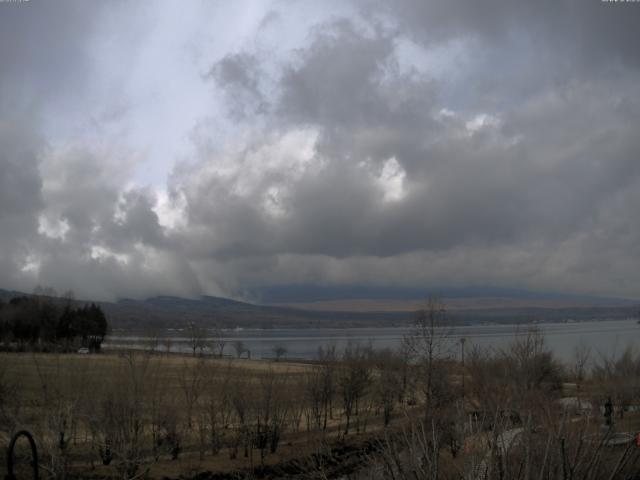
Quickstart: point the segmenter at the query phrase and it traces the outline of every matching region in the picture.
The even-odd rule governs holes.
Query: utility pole
[[[460,338],[461,350],[462,375],[462,397],[463,405],[464,407],[465,395],[465,361],[464,350],[466,339],[467,338],[464,337]]]

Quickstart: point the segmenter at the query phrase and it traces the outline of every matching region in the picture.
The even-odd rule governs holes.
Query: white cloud
[[[383,192],[383,196],[384,200],[390,202],[402,200],[405,196],[404,183],[406,175],[405,171],[395,158],[392,157],[384,163],[377,181]]]
[[[90,255],[89,253],[91,259],[101,261],[113,259],[122,264],[126,265],[129,263],[130,259],[128,255],[114,252],[102,246],[98,245],[95,245],[90,247]]]
[[[37,276],[40,270],[41,264],[40,260],[37,255],[33,254],[29,254],[24,260],[20,271],[26,274],[37,278]]]
[[[70,228],[66,218],[52,220],[41,214],[38,219],[38,233],[53,239],[65,240],[66,235]]]
[[[500,126],[500,121],[498,117],[490,114],[482,113],[474,116],[466,122],[465,126],[469,134],[473,134],[487,128],[496,128]]]
[[[179,191],[171,194],[165,189],[155,189],[156,198],[156,202],[152,210],[157,214],[159,224],[164,228],[172,230],[185,228],[187,226],[186,209],[186,200],[183,193]]]

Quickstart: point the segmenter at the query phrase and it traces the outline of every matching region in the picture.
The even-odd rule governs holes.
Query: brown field
[[[119,354],[114,352],[95,355],[43,353],[0,353],[0,362],[5,372],[4,382],[19,382],[22,396],[26,397],[30,403],[38,403],[38,398],[42,396],[43,379],[54,379],[62,384],[62,388],[74,388],[80,379],[89,385],[121,374],[122,358],[129,353]],[[245,377],[267,372],[286,375],[308,372],[311,365],[297,362],[236,359],[227,359],[207,358],[207,364],[218,369],[228,369],[231,375]],[[180,388],[179,379],[186,369],[194,368],[203,359],[189,355],[149,355],[149,369],[162,369],[165,386],[174,396]]]
[[[576,478],[596,478],[617,470],[623,477],[640,465],[640,451],[631,440],[640,429],[638,377],[640,357],[630,350],[618,358],[587,364],[587,352],[577,352],[574,364],[560,365],[546,348],[539,330],[515,338],[510,348],[502,351],[470,351],[464,365],[440,355],[435,348],[442,339],[426,322],[409,350],[377,352],[368,347],[351,346],[341,355],[328,351],[309,363],[244,360],[129,351],[91,355],[27,353],[0,353],[0,444],[6,445],[13,433],[23,428],[33,433],[39,447],[42,478],[194,478],[203,472],[218,472],[218,478],[302,478],[369,478],[374,468],[381,479],[414,477],[452,480],[483,467],[496,472],[524,465],[534,469],[543,463],[550,472],[572,463]],[[607,426],[602,408],[608,398],[612,404],[611,426]],[[497,445],[507,442],[513,447],[501,454]],[[5,457],[0,455],[0,471],[6,470]]]
[[[293,411],[305,404],[304,381],[313,370],[313,365],[291,362],[205,358],[189,356],[125,352],[93,355],[26,353],[0,353],[0,392],[13,393],[0,398],[5,415],[16,421],[12,428],[0,428],[0,445],[8,444],[10,432],[25,428],[34,434],[43,459],[49,455],[49,467],[41,460],[45,468],[77,474],[107,477],[123,475],[113,461],[108,467],[100,464],[99,450],[109,443],[121,442],[120,448],[132,450],[132,440],[116,426],[109,430],[109,409],[121,410],[116,420],[124,425],[133,420],[142,424],[135,447],[139,469],[149,478],[179,477],[205,471],[230,472],[250,469],[260,465],[272,465],[307,456],[344,435],[337,399],[324,429],[317,429],[298,411],[298,426],[291,426]],[[257,429],[256,424],[272,422],[268,416],[282,416],[277,421],[283,435],[276,451],[262,456],[254,444],[243,452],[247,439],[237,433],[245,428]],[[367,418],[360,417],[353,425],[350,439],[368,435],[382,426],[380,418],[373,418],[371,398],[367,406]],[[180,453],[174,457],[165,447],[152,451],[154,429],[156,437],[170,437],[173,431],[180,437]],[[209,437],[213,428],[211,413],[215,408],[213,421],[224,424],[219,452],[212,454]],[[64,452],[57,443],[62,430],[68,439]],[[3,456],[0,460],[0,471],[5,463]]]

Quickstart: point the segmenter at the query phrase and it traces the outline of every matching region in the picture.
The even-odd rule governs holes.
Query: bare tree
[[[201,356],[206,346],[206,330],[196,325],[195,322],[189,322],[187,330],[189,337],[189,344],[192,351],[193,356],[196,356],[198,349]]]
[[[166,379],[163,373],[165,367],[163,358],[157,357],[156,361],[150,366],[147,375],[145,392],[149,426],[150,430],[151,449],[156,462],[159,458],[160,452],[160,447],[166,442],[166,435],[162,434],[167,424],[166,419],[166,413],[170,407]]]
[[[212,339],[213,351],[214,355],[216,355],[221,359],[224,355],[224,349],[226,345],[227,341],[224,332],[220,327],[216,326],[213,330],[212,335]]]
[[[402,361],[389,350],[384,350],[376,353],[374,360],[378,375],[375,385],[375,394],[376,400],[383,413],[383,422],[385,427],[389,425],[394,408],[398,399],[398,391],[402,388],[403,376],[398,374],[402,371]]]
[[[292,430],[296,433],[300,432],[300,427],[303,415],[308,407],[307,407],[305,387],[306,379],[304,375],[298,375],[292,378],[294,381],[289,385],[288,395],[290,407],[289,410],[289,423]]]
[[[287,348],[283,345],[278,344],[273,346],[272,350],[276,358],[276,362],[280,361],[281,358],[286,355],[287,351]]]
[[[204,404],[206,419],[208,426],[209,444],[212,454],[215,455],[219,452],[224,442],[224,437],[230,422],[230,418],[232,413],[231,406],[231,380],[233,376],[233,372],[228,365],[222,370],[217,363],[209,363],[206,370],[206,376],[204,396]]]
[[[343,410],[346,421],[344,432],[346,436],[349,432],[352,416],[358,414],[359,403],[369,386],[371,379],[370,349],[361,347],[360,345],[353,343],[349,343],[346,348],[343,355],[343,363],[339,375],[339,386],[343,404]]]
[[[319,348],[317,357],[320,365],[319,370],[321,382],[321,399],[323,411],[323,430],[327,430],[327,425],[328,419],[332,419],[333,407],[333,401],[336,391],[336,383],[337,355],[335,345],[328,346]]]
[[[145,336],[147,341],[141,342],[145,345],[142,347],[150,353],[155,353],[158,349],[160,342],[161,334],[157,328],[147,328]]]
[[[23,404],[23,397],[24,385],[20,378],[10,374],[7,363],[0,362],[0,432],[6,433],[9,438],[15,433],[15,430],[21,419],[21,412]]]
[[[232,447],[230,451],[230,458],[235,459],[238,453],[238,449],[241,443],[244,445],[244,456],[249,457],[250,437],[250,429],[249,425],[251,411],[250,397],[248,394],[248,379],[243,377],[235,376],[229,386],[230,401],[234,411],[237,426]]]
[[[592,372],[593,378],[602,385],[604,393],[603,398],[598,399],[599,403],[603,403],[604,398],[610,397],[613,403],[615,412],[622,418],[626,409],[632,402],[640,397],[640,356],[637,356],[633,348],[629,346],[621,354],[617,355],[613,352],[610,356],[601,355],[599,360],[595,362]]]
[[[415,357],[414,347],[414,343],[411,338],[406,336],[400,344],[397,351],[397,357],[399,364],[400,371],[399,372],[400,379],[397,392],[398,401],[402,403],[406,401],[410,403],[415,403],[415,389],[413,384],[412,365],[412,361]]]
[[[193,361],[188,361],[184,359],[178,380],[183,394],[187,424],[187,428],[191,429],[193,425],[193,417],[194,409],[202,392],[205,379],[205,359],[200,359]]]
[[[41,426],[40,436],[42,449],[49,473],[58,478],[66,478],[69,472],[71,448],[79,428],[81,412],[85,410],[88,392],[96,392],[96,371],[89,371],[89,366],[86,362],[68,361],[57,354],[43,362],[36,354],[32,357],[38,376],[38,381],[43,401],[42,406],[46,420]]]
[[[416,312],[414,331],[406,340],[409,349],[417,360],[422,373],[423,387],[427,411],[432,407],[434,402],[441,401],[438,397],[441,393],[438,389],[447,387],[447,378],[442,369],[442,361],[450,357],[450,346],[448,342],[449,332],[445,306],[440,299],[430,297],[425,303],[424,307]]]
[[[574,378],[579,382],[583,381],[591,355],[591,348],[582,341],[574,347],[573,356],[573,363],[572,367]]]
[[[170,336],[172,335],[167,335],[164,339],[163,344],[164,342],[164,346],[165,352],[167,354],[171,353],[173,338]]]
[[[275,453],[277,449],[284,427],[289,404],[286,398],[287,380],[286,375],[276,375],[272,369],[260,376],[258,391],[254,397],[252,412],[252,428],[253,442],[260,452],[260,459],[262,465],[268,452]]]
[[[233,343],[233,347],[235,351],[237,359],[241,358],[242,354],[246,352],[247,350],[245,345],[243,341],[239,340],[238,340]]]
[[[311,420],[313,420],[314,427],[318,429],[321,428],[323,405],[323,381],[322,372],[319,367],[314,367],[312,371],[305,376],[305,383],[304,387],[305,391],[306,403],[308,407],[307,414],[307,430],[311,430]]]
[[[514,340],[507,351],[503,353],[511,367],[509,371],[512,375],[512,382],[518,392],[525,394],[546,385],[550,388],[559,386],[561,371],[561,365],[555,360],[551,351],[546,345],[544,336],[540,329],[534,326],[529,328],[523,333],[517,332]]]
[[[120,371],[115,374],[111,380],[112,384],[106,389],[98,413],[100,420],[97,426],[100,437],[101,448],[100,452],[103,462],[107,464],[113,462],[121,477],[127,480],[139,475],[141,466],[145,461],[143,445],[145,409],[144,402],[150,355],[131,352],[120,355],[118,367]]]

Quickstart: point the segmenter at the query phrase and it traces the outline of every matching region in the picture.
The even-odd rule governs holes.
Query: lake
[[[225,354],[234,354],[233,343],[240,340],[251,353],[251,359],[274,358],[273,348],[278,345],[286,348],[288,358],[313,359],[321,346],[335,345],[339,352],[350,342],[371,343],[374,348],[397,348],[404,337],[413,329],[404,327],[387,328],[347,328],[273,329],[263,330],[259,329],[225,330],[224,334],[226,342]],[[640,341],[640,325],[633,319],[625,320],[582,322],[545,323],[536,325],[545,335],[546,343],[562,361],[570,361],[576,346],[583,344],[590,347],[595,357],[619,354],[628,346],[638,345]],[[474,325],[454,327],[447,329],[447,339],[454,354],[460,356],[460,338],[466,338],[465,349],[468,353],[474,345],[499,349],[507,347],[517,335],[526,333],[527,325]],[[108,337],[104,346],[108,349],[131,348],[146,348],[154,341],[150,337],[114,334]],[[171,339],[171,352],[190,352],[189,340],[182,331],[170,331],[166,333]],[[157,349],[161,351],[165,348],[164,339],[160,339]]]

